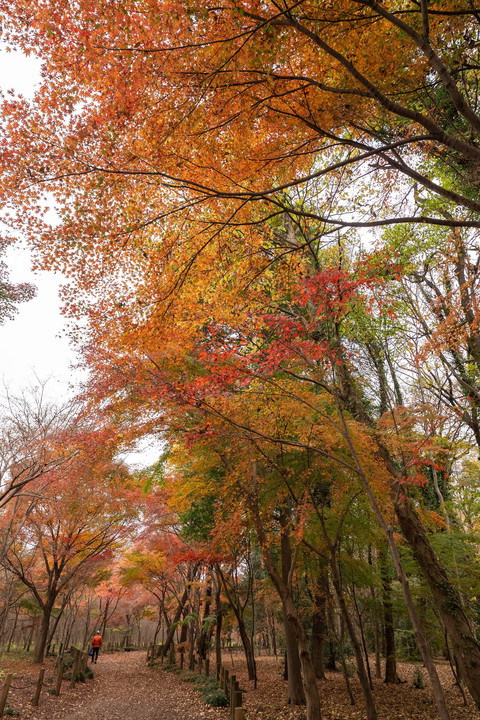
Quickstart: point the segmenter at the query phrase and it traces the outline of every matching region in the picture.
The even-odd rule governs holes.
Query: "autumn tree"
[[[97,432],[84,437],[84,447],[66,464],[55,471],[56,477],[31,508],[20,529],[10,543],[5,559],[6,567],[25,585],[42,612],[42,619],[35,647],[35,662],[42,662],[49,633],[51,618],[57,600],[61,598],[60,613],[65,606],[71,592],[81,583],[87,583],[95,577],[104,564],[109,562],[116,545],[125,535],[135,512],[125,503],[125,496],[134,492],[126,468],[112,459],[101,445],[95,446],[101,439]]]

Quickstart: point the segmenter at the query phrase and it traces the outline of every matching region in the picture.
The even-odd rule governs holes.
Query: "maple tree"
[[[56,618],[57,623],[72,592],[80,583],[84,584],[98,574],[105,562],[109,562],[115,546],[128,531],[134,515],[133,509],[125,504],[125,498],[135,492],[126,469],[108,457],[109,443],[100,444],[95,453],[94,446],[100,439],[99,433],[87,433],[83,438],[83,451],[78,451],[67,463],[52,471],[51,482],[31,504],[14,536],[9,542],[4,561],[6,567],[26,586],[43,615],[35,648],[35,662],[42,662],[48,639],[52,614],[56,601],[61,598],[60,608]]]

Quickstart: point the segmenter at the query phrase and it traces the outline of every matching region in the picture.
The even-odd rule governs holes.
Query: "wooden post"
[[[62,681],[63,677],[64,669],[64,665],[63,658],[59,658],[59,661],[57,671],[57,676],[55,690],[55,695],[60,695]]]
[[[38,706],[45,673],[45,668],[41,668],[40,671],[36,689],[34,697],[32,701],[32,706],[36,707]]]
[[[70,687],[74,688],[76,683],[76,678],[78,670],[79,663],[79,659],[78,650],[75,654],[74,662],[72,668],[72,672],[70,684]]]
[[[236,676],[232,674],[230,681],[230,716],[232,719],[234,715],[235,705],[235,696]]]
[[[243,707],[239,707],[235,708],[234,716],[233,720],[245,720],[245,716],[244,709]]]
[[[13,675],[12,674],[8,674],[5,679],[5,683],[0,696],[0,717],[3,716],[4,711],[9,690]]]
[[[238,689],[238,684],[237,684],[235,692],[235,699],[234,708],[238,708],[242,706],[242,691]]]

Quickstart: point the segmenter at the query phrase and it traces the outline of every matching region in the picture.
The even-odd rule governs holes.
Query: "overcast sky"
[[[9,249],[6,260],[10,270],[10,279],[14,282],[31,282],[38,287],[37,296],[30,302],[21,304],[15,318],[0,326],[0,378],[15,391],[35,381],[35,374],[42,380],[49,378],[50,393],[61,396],[65,393],[66,386],[80,377],[73,373],[70,366],[75,363],[75,355],[63,333],[64,321],[61,315],[58,293],[62,278],[50,272],[32,273],[30,252],[19,245]],[[0,52],[0,85],[3,91],[11,89],[28,97],[32,96],[35,85],[40,79],[38,62],[19,53]]]
[[[68,341],[64,319],[60,311],[59,289],[63,278],[54,272],[32,273],[31,268],[31,257],[28,249],[19,245],[10,248],[6,259],[12,282],[30,282],[37,287],[37,296],[32,300],[19,306],[18,312],[13,319],[0,326],[0,382],[7,384],[13,393],[41,381],[47,380],[48,396],[60,401],[80,383],[83,376],[75,367],[77,360],[75,352]],[[11,89],[27,97],[31,97],[40,78],[40,67],[38,62],[19,53],[8,53],[0,51],[0,88],[4,91]],[[124,456],[129,464],[135,466],[146,466],[156,461],[162,449],[158,440],[146,439],[138,444],[138,451]]]

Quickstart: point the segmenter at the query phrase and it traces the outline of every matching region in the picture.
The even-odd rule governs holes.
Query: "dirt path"
[[[94,667],[95,678],[84,685],[77,684],[76,690],[71,690],[66,682],[59,698],[44,694],[40,707],[30,710],[30,717],[45,720],[128,720],[202,720],[206,718],[213,720],[225,720],[226,714],[224,709],[212,708],[204,704],[200,694],[194,691],[189,683],[181,681],[176,675],[147,667],[145,661],[145,652],[133,652],[126,654],[100,655],[99,661]]]

